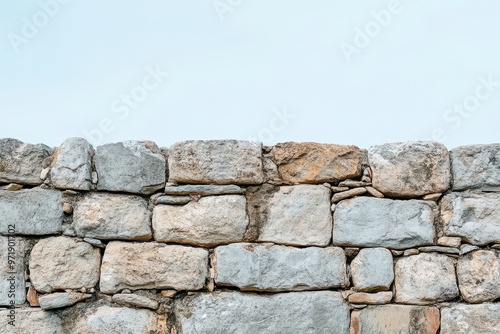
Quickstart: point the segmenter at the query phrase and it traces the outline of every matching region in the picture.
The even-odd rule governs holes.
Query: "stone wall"
[[[460,147],[449,152],[443,145],[433,142],[391,143],[364,150],[355,146],[309,143],[282,143],[268,148],[252,142],[226,140],[181,142],[161,149],[155,143],[130,141],[93,147],[82,138],[70,138],[55,149],[42,145],[26,144],[14,139],[0,139],[0,333],[353,333],[500,333],[500,144]]]

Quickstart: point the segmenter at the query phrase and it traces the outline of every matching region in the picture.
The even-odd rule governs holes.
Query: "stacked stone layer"
[[[152,141],[130,141],[94,147],[81,138],[69,138],[57,148],[23,143],[13,139],[0,139],[0,246],[2,257],[0,268],[0,323],[3,332],[22,333],[458,333],[499,333],[500,324],[500,144],[467,146],[448,151],[443,145],[433,142],[391,143],[364,150],[354,146],[293,142],[264,147],[258,143],[232,140],[186,141],[161,149]]]

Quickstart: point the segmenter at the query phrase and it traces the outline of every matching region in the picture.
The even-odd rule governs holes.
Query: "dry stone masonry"
[[[232,140],[186,141],[162,149],[150,141],[129,141],[94,147],[82,138],[69,138],[56,148],[24,143],[15,139],[0,139],[0,332],[25,334],[108,333],[224,334],[285,333],[394,334],[407,333],[476,334],[500,333],[500,144],[465,146],[448,151],[442,144],[431,142],[411,142],[377,145],[365,150],[355,146],[288,142],[265,148],[260,143]]]

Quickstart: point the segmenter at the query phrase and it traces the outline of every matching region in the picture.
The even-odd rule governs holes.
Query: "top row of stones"
[[[232,140],[187,141],[176,143],[169,148],[161,149],[152,141],[128,141],[98,146],[95,150],[84,138],[69,138],[58,148],[53,149],[43,144],[27,144],[15,139],[0,139],[0,183],[18,183],[28,185],[39,185],[48,177],[55,188],[90,191],[94,186],[99,190],[145,194],[151,194],[163,188],[167,182],[182,184],[226,184],[255,185],[267,182],[286,184],[315,183],[336,183],[343,180],[361,178],[364,164],[371,167],[373,187],[390,197],[403,198],[413,198],[434,193],[441,193],[451,188],[455,190],[476,189],[487,191],[500,191],[500,144],[464,146],[452,150],[451,155],[443,144],[424,141],[395,143],[373,146],[367,151],[351,145],[346,145],[289,142],[277,144],[271,148],[263,148],[261,143]]]

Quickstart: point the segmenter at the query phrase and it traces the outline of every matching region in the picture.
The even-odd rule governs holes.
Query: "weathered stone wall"
[[[500,144],[460,147],[449,152],[442,144],[431,142],[392,143],[363,150],[354,146],[308,143],[284,143],[266,148],[257,143],[226,140],[180,142],[169,148],[159,148],[155,143],[130,141],[93,147],[83,139],[69,138],[57,148],[28,144],[12,139],[0,139],[0,332],[5,333],[327,333],[500,333]]]

